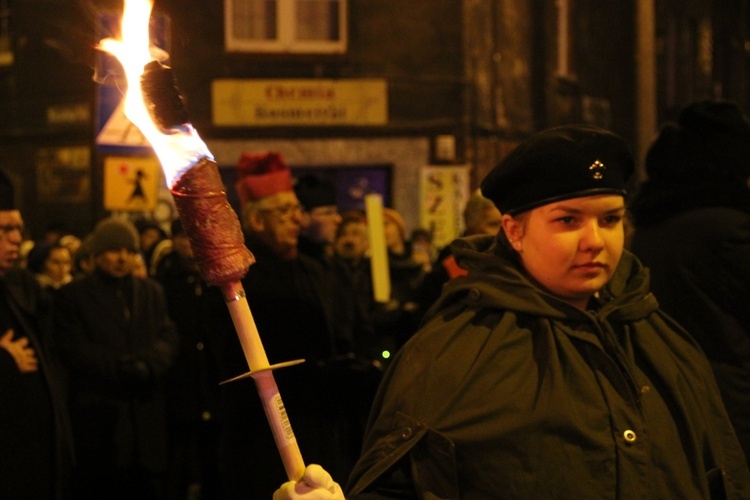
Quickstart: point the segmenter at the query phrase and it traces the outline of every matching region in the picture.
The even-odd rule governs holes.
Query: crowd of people
[[[633,186],[635,160],[624,139],[597,127],[573,125],[544,130],[521,143],[489,173],[464,206],[464,233],[445,249],[431,246],[429,231],[417,227],[410,233],[399,211],[385,207],[383,231],[392,287],[388,302],[374,300],[366,211],[340,211],[333,182],[310,174],[295,177],[280,153],[244,153],[237,164],[238,217],[254,260],[241,282],[271,364],[304,358],[305,362],[273,372],[307,469],[304,478],[289,482],[252,378],[222,383],[249,370],[222,292],[205,283],[180,220],[166,227],[151,220],[108,215],[86,234],[74,235],[54,226],[37,241],[27,240],[10,179],[0,175],[0,385],[4,401],[0,413],[0,498],[288,499],[349,498],[750,498],[750,312],[750,122],[735,103],[703,100],[684,108],[677,121],[665,124],[646,156],[647,182]]]

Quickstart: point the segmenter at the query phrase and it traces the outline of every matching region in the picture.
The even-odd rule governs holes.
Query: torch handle
[[[256,325],[247,301],[244,290],[240,282],[234,282],[223,286],[222,290],[239,339],[258,392],[289,480],[298,481],[304,476],[305,465],[295,437],[272,371],[269,367],[269,363]]]

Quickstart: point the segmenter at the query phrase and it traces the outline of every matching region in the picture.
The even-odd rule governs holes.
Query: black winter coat
[[[98,270],[60,290],[56,304],[55,330],[63,361],[69,374],[71,395],[71,413],[79,463],[82,468],[93,467],[123,468],[137,465],[154,472],[162,471],[166,467],[167,453],[165,399],[163,378],[176,356],[178,341],[174,325],[168,315],[162,288],[155,280],[130,277],[116,279]]]
[[[652,225],[638,227],[633,235],[631,249],[651,271],[652,288],[663,310],[677,320],[700,344],[712,365],[727,410],[746,454],[750,457],[750,212],[729,207],[709,207],[688,210],[664,219]]]
[[[49,330],[50,304],[31,273],[17,268],[7,272],[0,280],[0,310],[0,335],[4,335],[12,327],[15,339],[26,337],[36,353],[39,369],[35,372],[23,374],[19,371],[15,361],[7,351],[0,349],[0,456],[0,498],[64,498],[73,461],[73,443],[66,398],[64,379]]]

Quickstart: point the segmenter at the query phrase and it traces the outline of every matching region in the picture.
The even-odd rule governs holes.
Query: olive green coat
[[[626,252],[612,280],[600,296],[601,307],[584,313],[534,286],[490,236],[455,241],[453,250],[460,264],[471,272],[448,283],[420,332],[399,352],[383,382],[374,404],[362,456],[349,478],[348,497],[409,498],[557,498],[596,499],[673,498],[750,498],[750,474],[724,409],[706,359],[690,336],[658,309],[657,301],[649,291],[649,275],[633,255]]]

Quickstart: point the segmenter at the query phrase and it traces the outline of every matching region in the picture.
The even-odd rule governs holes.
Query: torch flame
[[[141,131],[152,146],[161,163],[169,187],[175,198],[177,209],[206,282],[221,287],[250,370],[249,375],[255,382],[289,480],[300,481],[304,475],[305,465],[273,376],[273,369],[295,362],[270,365],[250,310],[241,280],[254,258],[249,250],[244,246],[242,230],[236,214],[227,201],[216,165],[210,153],[190,123],[182,124],[164,131],[153,121],[143,96],[141,79],[146,67],[152,60],[149,39],[149,21],[153,0],[125,0],[120,40],[109,38],[100,41],[100,48],[116,57],[123,67],[128,85],[125,97],[125,114]]]
[[[213,159],[212,155],[191,124],[187,123],[165,131],[159,128],[154,122],[144,101],[140,85],[141,77],[147,64],[153,60],[149,36],[149,22],[153,4],[152,0],[125,0],[121,28],[121,35],[119,39],[107,38],[100,41],[99,48],[115,56],[122,65],[127,83],[124,108],[127,118],[138,127],[151,145],[160,161],[167,183],[171,187],[180,176],[203,158]]]

